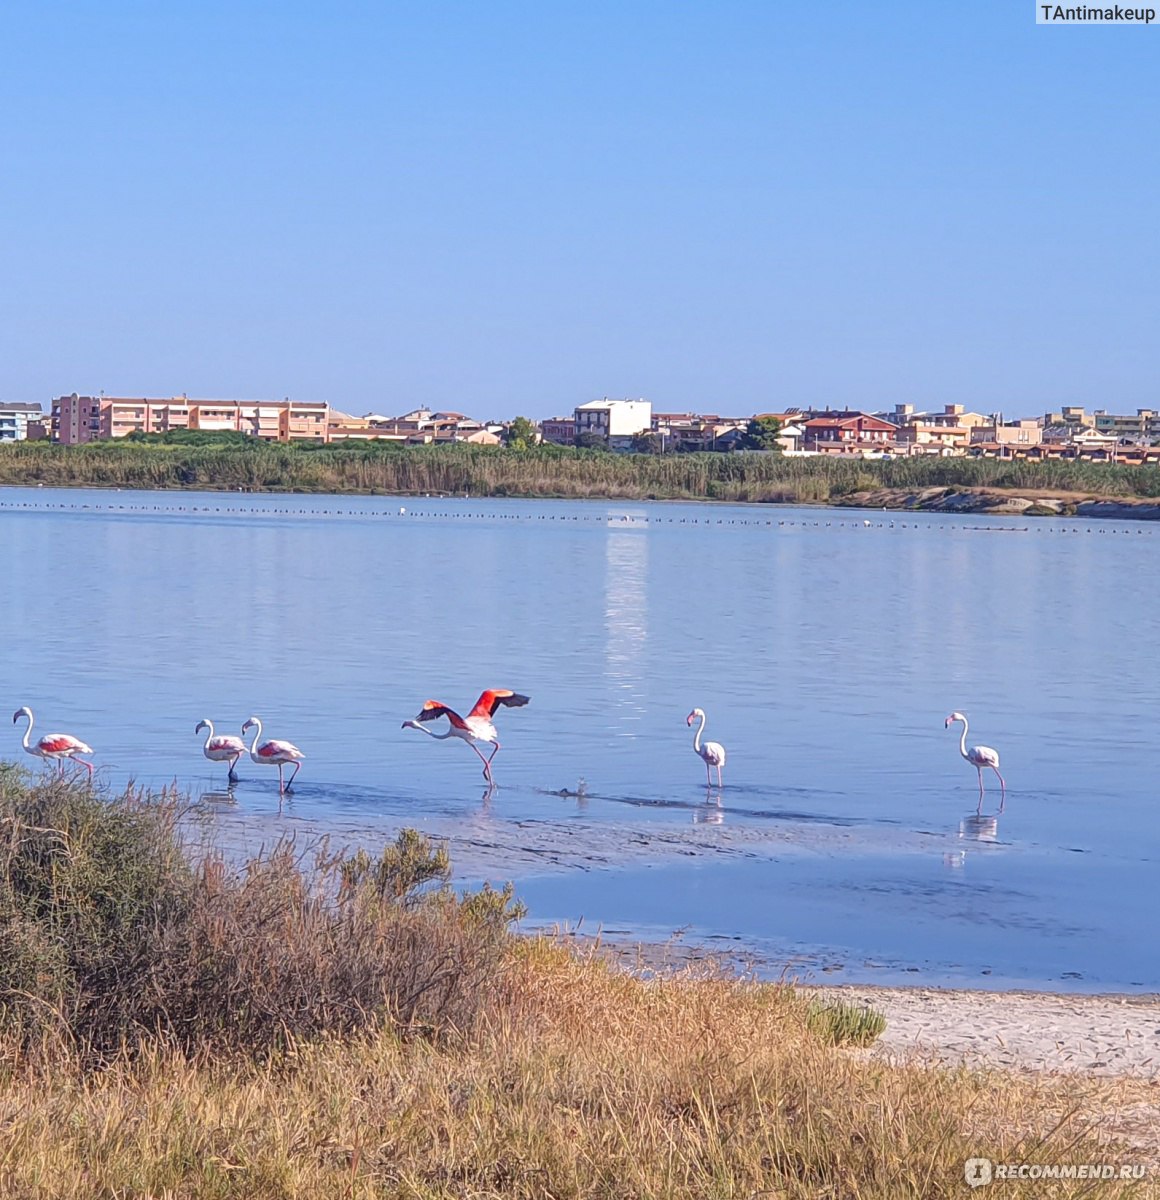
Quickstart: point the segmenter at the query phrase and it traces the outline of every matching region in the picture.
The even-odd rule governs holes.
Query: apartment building
[[[1138,409],[1134,415],[1109,414],[1104,410],[1096,409],[1092,415],[1095,430],[1100,433],[1112,435],[1118,439],[1131,442],[1147,442],[1160,437],[1160,414],[1151,409]]]
[[[236,401],[192,400],[185,397],[157,399],[82,396],[74,393],[53,399],[51,421],[52,439],[65,444],[77,444],[96,440],[122,438],[132,433],[162,433],[180,429],[241,432],[269,441],[326,440],[329,408],[325,403],[294,401]]]
[[[35,427],[42,421],[44,416],[40,404],[18,403],[0,404],[0,442],[22,441],[36,435]],[[34,427],[30,432],[30,425]]]

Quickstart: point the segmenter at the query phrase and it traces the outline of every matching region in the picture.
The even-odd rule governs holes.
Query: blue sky
[[[965,404],[1025,416],[1069,402],[1126,411],[1159,403],[1160,27],[1038,27],[1026,0],[950,4],[688,0],[263,3],[9,0],[0,14],[0,399],[44,401],[61,392],[322,399],[353,412],[401,411],[420,403],[486,416],[550,415],[600,395],[647,396],[657,408],[746,412],[792,405]]]

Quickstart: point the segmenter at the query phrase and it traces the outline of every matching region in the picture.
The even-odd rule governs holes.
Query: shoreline
[[[788,967],[781,980],[807,995],[875,1009],[886,1017],[886,1028],[873,1045],[858,1053],[893,1064],[1055,1073],[1078,1072],[1093,1076],[1160,1080],[1160,993],[1078,993],[1034,990],[1026,987],[996,990],[933,986],[919,982],[903,985],[801,982]],[[741,969],[745,955],[725,955],[704,947],[677,942],[607,941],[600,936],[563,932],[555,938],[578,952],[602,956],[615,967],[646,979],[698,972],[743,973],[756,983],[780,981],[750,975]]]
[[[799,508],[817,510],[887,511],[893,513],[919,513],[976,516],[1148,521],[1160,521],[1160,499],[1102,495],[1049,488],[1001,488],[994,486],[936,486],[921,488],[875,488],[822,500],[794,498],[736,499],[688,494],[665,497],[651,495],[642,497],[619,495],[613,490],[573,496],[549,491],[478,491],[462,496],[457,491],[391,490],[376,488],[317,489],[302,487],[235,487],[231,485],[144,486],[94,482],[70,483],[0,482],[0,495],[7,489],[219,496],[378,497],[385,500],[406,499],[585,502],[617,504],[690,504],[764,509]]]

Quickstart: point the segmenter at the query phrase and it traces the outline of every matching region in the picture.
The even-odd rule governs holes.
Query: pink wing
[[[260,757],[272,759],[282,757],[293,759],[305,758],[303,754],[296,746],[286,741],[273,739],[259,745],[257,752]]]
[[[76,738],[66,734],[51,734],[41,738],[38,744],[40,751],[45,754],[93,753],[91,748]]]

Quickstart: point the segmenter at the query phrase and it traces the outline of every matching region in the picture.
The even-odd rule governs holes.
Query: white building
[[[639,433],[651,431],[652,411],[651,402],[645,400],[613,399],[605,398],[575,407],[574,413],[576,437],[588,432],[608,439],[629,438]]]
[[[21,441],[28,437],[28,421],[41,421],[44,415],[40,404],[20,403],[0,403],[0,442]]]

